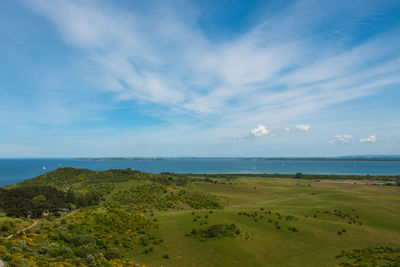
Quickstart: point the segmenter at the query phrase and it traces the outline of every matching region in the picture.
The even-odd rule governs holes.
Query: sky
[[[400,2],[381,0],[327,1],[323,0],[285,1],[228,0],[152,1],[2,0],[0,4],[0,158],[51,157],[246,157],[372,155],[398,155],[400,150]]]

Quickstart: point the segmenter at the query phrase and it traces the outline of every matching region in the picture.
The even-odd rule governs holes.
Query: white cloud
[[[262,125],[258,125],[258,127],[256,128],[251,130],[250,133],[253,136],[258,137],[266,135],[270,133],[270,130],[267,129],[266,126]]]
[[[235,140],[239,140],[250,139],[255,137],[259,137],[271,134],[277,135],[281,135],[287,133],[298,133],[302,131],[308,131],[312,127],[309,125],[300,124],[293,127],[284,127],[268,128],[264,125],[259,124],[256,128],[252,129],[248,135],[240,137],[234,137],[231,139]]]
[[[296,129],[300,131],[309,131],[311,127],[310,125],[306,124],[298,124],[300,125],[296,125]]]
[[[331,144],[339,143],[343,144],[347,144],[350,143],[352,136],[353,135],[348,134],[345,134],[341,135],[337,135],[331,138],[328,143]]]
[[[371,136],[363,138],[360,139],[360,142],[363,143],[375,143],[376,141],[376,137],[372,135]]]

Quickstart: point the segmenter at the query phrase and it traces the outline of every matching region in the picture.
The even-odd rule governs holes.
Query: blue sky
[[[169,156],[322,156],[376,154],[400,154],[400,1],[395,1],[191,1],[90,1],[4,0],[0,5],[0,157]]]

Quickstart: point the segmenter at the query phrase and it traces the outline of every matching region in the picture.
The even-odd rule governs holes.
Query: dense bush
[[[230,237],[234,237],[240,234],[241,232],[239,228],[234,224],[214,224],[202,229],[198,230],[193,229],[190,234],[192,235],[196,235],[202,238],[217,238]]]
[[[18,187],[14,189],[4,190],[0,190],[0,208],[9,216],[21,217],[30,215],[35,218],[42,216],[43,212],[47,211],[55,211],[61,208],[66,208],[65,193],[53,187],[47,186],[27,186],[25,187]]]
[[[78,207],[97,205],[101,196],[101,194],[95,191],[90,191],[83,193],[76,193],[71,191],[65,192],[50,186],[22,186],[6,190],[2,189],[0,191],[0,208],[5,212],[7,216],[22,217],[30,216],[33,218],[38,218],[42,216],[44,212],[56,212],[67,207],[67,203],[74,204]]]
[[[393,266],[399,266],[400,260],[400,248],[386,247],[372,247],[370,248],[356,249],[349,251],[344,251],[339,255],[336,256],[337,259],[341,258],[345,258],[345,261],[341,262],[338,266]]]
[[[22,232],[9,240],[3,240],[0,249],[0,254],[3,260],[7,260],[7,266],[131,266],[137,266],[123,256],[127,248],[136,250],[145,248],[150,253],[163,240],[151,233],[153,229],[158,228],[159,221],[153,217],[147,218],[133,209],[107,208],[97,206],[83,208],[64,218],[64,223],[50,222],[52,223],[43,222],[38,226],[41,231],[29,232]],[[28,258],[32,263],[27,263]],[[59,264],[49,264],[55,262]]]
[[[200,209],[204,208],[209,209],[222,209],[223,207],[221,203],[221,200],[216,196],[208,193],[202,192],[196,192],[184,190],[182,190],[178,193],[179,199],[180,201],[186,204],[195,209]]]
[[[165,186],[155,183],[148,183],[146,184],[133,186],[127,190],[122,190],[113,195],[113,200],[125,205],[131,204],[141,206],[148,208],[155,208],[161,210],[165,210],[169,208],[172,208],[177,201],[177,196],[172,193],[168,193]]]

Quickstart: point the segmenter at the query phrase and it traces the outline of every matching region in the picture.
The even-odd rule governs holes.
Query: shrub
[[[223,207],[220,200],[217,196],[208,193],[202,192],[194,192],[183,190],[181,190],[178,194],[179,200],[184,203],[195,209],[200,209],[204,208],[209,209],[222,209]]]
[[[398,266],[400,258],[400,248],[388,247],[370,247],[368,248],[356,249],[349,251],[344,251],[339,255],[334,258],[338,259],[341,258],[345,258],[345,261],[338,264],[338,266]],[[377,260],[379,260],[379,265],[377,261]]]
[[[235,236],[240,234],[241,232],[239,228],[234,224],[214,224],[216,225],[211,225],[205,228],[198,231],[193,230],[196,235],[196,233],[200,235],[200,237],[207,238],[216,238],[231,237],[235,237]],[[192,229],[192,233],[193,235],[193,231]]]
[[[105,253],[105,257],[110,260],[115,259],[121,258],[121,256],[118,250],[119,249],[113,248],[108,250]]]
[[[46,197],[46,195],[45,197],[42,193],[41,195],[38,195],[33,198],[34,201],[46,201],[47,200]]]

